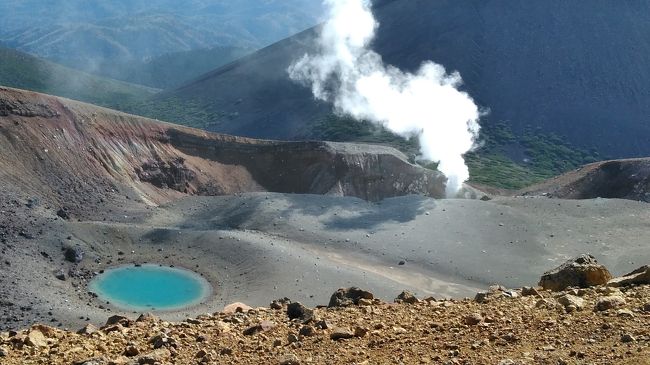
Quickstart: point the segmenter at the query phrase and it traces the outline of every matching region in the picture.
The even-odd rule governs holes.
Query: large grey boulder
[[[606,284],[613,277],[603,265],[599,264],[595,258],[591,255],[583,254],[574,259],[569,260],[558,267],[545,273],[541,278],[539,283],[545,290],[560,291],[570,287],[583,287],[581,288]]]
[[[76,246],[72,247],[66,247],[64,253],[65,259],[70,262],[73,263],[78,263],[82,261],[84,257],[84,252],[80,247]]]

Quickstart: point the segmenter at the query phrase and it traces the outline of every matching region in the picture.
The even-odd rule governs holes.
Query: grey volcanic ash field
[[[225,304],[241,301],[253,306],[268,304],[273,299],[287,297],[309,305],[326,304],[331,293],[339,287],[360,286],[389,301],[404,288],[423,296],[466,297],[495,282],[509,287],[535,284],[540,273],[579,253],[592,253],[618,276],[650,261],[647,240],[650,218],[647,203],[616,199],[567,200],[544,197],[494,197],[489,201],[463,199],[437,200],[443,190],[440,174],[408,163],[399,152],[386,148],[345,144],[268,142],[214,135],[38,94],[2,89],[0,93],[0,240],[0,328],[20,328],[37,321],[76,329],[89,321],[99,323],[120,310],[90,294],[86,284],[100,271],[116,266],[148,263],[187,268],[204,276],[214,288],[211,296],[202,304],[182,311],[160,313],[163,318],[177,319],[222,309]]]
[[[205,276],[214,287],[213,296],[204,304],[186,311],[163,314],[172,319],[218,310],[230,302],[242,301],[252,305],[267,305],[272,298],[288,297],[311,305],[326,304],[330,293],[340,287],[356,285],[371,290],[387,300],[403,289],[438,297],[468,297],[493,282],[512,287],[535,284],[541,272],[579,253],[592,252],[615,273],[622,274],[650,260],[650,253],[645,248],[650,215],[646,203],[601,199],[577,201],[542,198],[500,198],[487,202],[476,200],[438,200],[417,196],[391,198],[375,203],[348,197],[251,193],[226,197],[190,197],[152,209],[130,222],[68,222],[60,220],[50,223],[46,237],[36,240],[19,239],[10,250],[5,243],[3,258],[12,265],[2,265],[4,302],[14,302],[13,306],[2,308],[7,316],[3,327],[15,327],[37,319],[80,327],[88,318],[100,323],[116,309],[90,296],[85,289],[86,280],[95,272],[118,264],[147,262],[189,268]],[[64,263],[59,238],[67,235],[84,249],[86,256],[80,264]],[[56,280],[54,272],[61,267],[74,273],[66,281]],[[40,249],[49,254],[49,259],[39,253]],[[25,267],[34,268],[27,275]]]

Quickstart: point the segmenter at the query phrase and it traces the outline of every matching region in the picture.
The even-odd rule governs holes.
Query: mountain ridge
[[[600,1],[579,12],[581,4],[553,1],[544,5],[517,2],[475,1],[458,2],[417,0],[379,2],[376,11],[380,26],[373,48],[381,54],[386,62],[406,70],[415,70],[424,60],[432,60],[446,66],[449,71],[459,71],[465,82],[463,87],[481,106],[491,111],[481,122],[489,126],[505,122],[518,136],[527,132],[554,134],[566,139],[571,145],[612,158],[650,155],[650,129],[643,121],[650,112],[644,98],[650,95],[650,73],[638,66],[650,60],[650,44],[647,38],[641,37],[650,22],[644,22],[644,5],[631,0],[616,4]],[[314,101],[308,89],[289,81],[285,70],[294,60],[313,49],[316,32],[313,28],[269,47],[240,61],[207,74],[173,92],[165,93],[154,99],[161,104],[171,100],[185,107],[206,111],[202,117],[174,115],[177,121],[229,133],[261,137],[300,138],[322,117],[331,111],[330,105]],[[221,91],[218,85],[230,85]]]
[[[273,191],[289,193],[351,195],[370,200],[380,200],[389,196],[419,193],[443,198],[445,179],[440,173],[411,164],[396,150],[387,147],[324,142],[290,142],[259,140],[212,133],[143,118],[83,103],[15,89],[0,87],[1,139],[4,158],[0,163],[6,167],[0,177],[14,182],[27,181],[36,189],[31,193],[53,198],[55,203],[82,206],[89,197],[102,198],[101,187],[119,186],[142,200],[156,204],[185,195],[227,195],[246,192]],[[87,194],[78,194],[64,189],[62,194],[51,187],[61,182],[87,182],[76,188],[85,190]]]
[[[26,1],[10,1],[0,5],[0,40],[7,46],[93,73],[99,67],[110,67],[111,62],[129,62],[140,61],[167,53],[219,46],[232,46],[248,48],[264,46],[313,25],[316,21],[319,4],[308,0],[277,1],[271,0],[260,4],[255,0],[247,0],[238,2],[193,0],[186,2],[181,6],[177,3],[165,0],[141,1],[119,1],[93,0],[84,2],[76,0],[59,0],[55,1],[30,0]]]

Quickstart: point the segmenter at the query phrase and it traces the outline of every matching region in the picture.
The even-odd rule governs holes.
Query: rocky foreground
[[[650,268],[644,267],[624,277],[612,279],[608,271],[589,256],[582,256],[543,275],[540,287],[509,290],[497,285],[471,299],[454,300],[418,299],[405,291],[392,303],[381,302],[370,293],[356,288],[342,289],[333,294],[328,306],[311,309],[286,299],[273,301],[268,308],[251,308],[240,302],[229,306],[222,311],[177,323],[164,322],[149,313],[134,320],[119,316],[111,317],[102,329],[89,325],[77,332],[63,331],[39,324],[19,332],[0,334],[0,364],[218,364],[225,363],[248,364],[519,364],[650,364]]]

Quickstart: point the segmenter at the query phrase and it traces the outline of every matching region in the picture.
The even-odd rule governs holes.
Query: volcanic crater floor
[[[112,314],[131,314],[93,296],[86,286],[98,272],[117,266],[152,263],[188,269],[202,275],[214,289],[213,294],[197,305],[177,311],[161,313],[161,319],[176,321],[214,311],[231,302],[244,302],[253,306],[267,305],[270,299],[285,297],[313,306],[325,303],[330,293],[341,287],[357,286],[365,288],[386,301],[405,289],[420,295],[447,298],[470,297],[495,282],[510,288],[536,284],[541,273],[578,254],[592,253],[616,275],[624,274],[650,261],[646,239],[650,218],[646,203],[623,200],[597,199],[581,201],[526,197],[504,197],[491,200],[437,200],[419,196],[392,198],[374,203],[347,197],[266,193],[249,193],[220,197],[187,197],[159,207],[150,207],[132,200],[124,200],[123,211],[97,212],[102,219],[59,219],[53,210],[22,208],[12,210],[17,233],[23,227],[31,238],[17,234],[14,241],[2,243],[1,285],[3,329],[18,329],[39,322],[62,328],[78,328],[88,323],[101,324]],[[83,261],[76,263],[65,262],[64,247],[75,247],[84,251]]]

